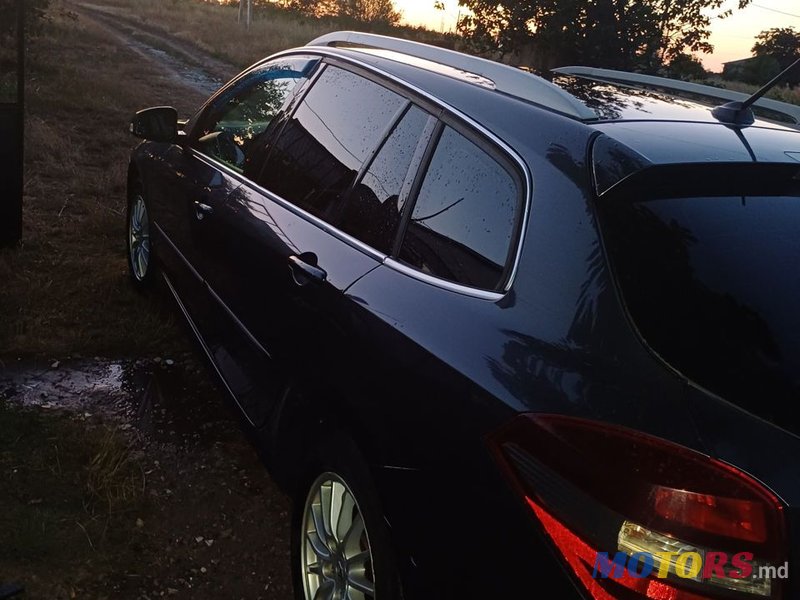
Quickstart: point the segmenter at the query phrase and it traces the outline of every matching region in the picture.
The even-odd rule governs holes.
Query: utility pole
[[[24,42],[25,26],[24,0],[16,0],[16,33],[17,37],[16,84],[15,94],[0,94],[0,163],[3,167],[0,171],[0,246],[16,244],[21,238],[22,218],[24,127],[24,64],[25,46]]]
[[[244,13],[244,18],[247,31],[248,29],[249,31],[252,19],[252,0],[239,0],[239,6],[238,11],[237,22],[241,23],[243,19],[243,15]]]

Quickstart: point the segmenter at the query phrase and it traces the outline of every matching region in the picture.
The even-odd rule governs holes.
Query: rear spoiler
[[[707,162],[703,163],[680,163],[649,165],[624,177],[598,195],[602,198],[624,199],[635,202],[661,198],[739,196],[800,195],[800,163]]]
[[[633,201],[669,197],[739,195],[773,195],[777,193],[795,193],[800,187],[800,161],[787,158],[786,162],[726,161],[683,162],[655,164],[629,147],[610,137],[601,135],[594,138],[592,150],[592,171],[594,191],[598,197],[623,195],[631,197]]]

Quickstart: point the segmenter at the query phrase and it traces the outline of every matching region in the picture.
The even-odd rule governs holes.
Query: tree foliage
[[[763,31],[756,36],[756,42],[752,48],[753,54],[757,56],[771,56],[777,59],[783,68],[787,67],[794,61],[800,58],[800,32],[796,31],[793,27],[786,27],[784,28],[774,28]]]
[[[687,80],[700,80],[705,79],[708,75],[700,60],[689,54],[683,53],[674,57],[667,66],[667,75],[672,78]]]
[[[460,0],[461,4],[470,9],[471,14],[460,21],[459,29],[478,51],[498,51],[503,55],[518,52],[525,48],[533,49],[536,57],[534,66],[542,68],[573,63],[614,68],[655,71],[687,52],[710,52],[714,49],[708,42],[711,21],[710,12],[721,9],[724,0],[501,0]],[[752,0],[739,0],[740,9]],[[731,14],[729,9],[717,16],[724,17]]]
[[[791,27],[775,28],[763,31],[756,36],[756,42],[752,48],[752,52],[756,57],[771,58],[775,60],[780,70],[785,69],[800,57],[800,33]],[[800,84],[800,67],[796,67],[786,78],[786,83],[791,85]],[[765,83],[766,79],[760,82]]]
[[[321,17],[334,16],[348,18],[358,22],[367,23],[376,23],[394,25],[400,22],[401,14],[396,9],[392,0],[290,0],[289,7],[306,15]]]

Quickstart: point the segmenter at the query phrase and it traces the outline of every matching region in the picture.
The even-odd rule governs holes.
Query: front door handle
[[[212,206],[199,201],[194,201],[195,213],[197,219],[200,220],[204,219],[206,215],[210,215],[213,211]]]
[[[291,255],[288,260],[290,271],[294,281],[299,286],[303,286],[312,281],[323,282],[327,279],[327,272],[317,265],[317,258],[315,254],[310,252],[306,252],[299,255]]]

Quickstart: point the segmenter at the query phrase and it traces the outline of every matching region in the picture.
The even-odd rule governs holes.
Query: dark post
[[[14,245],[21,239],[22,215],[24,128],[24,58],[25,48],[24,44],[25,24],[24,0],[16,0],[16,29],[17,55],[16,78],[16,98],[0,98],[0,172],[0,246]]]

